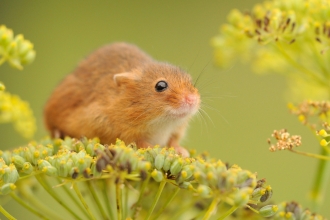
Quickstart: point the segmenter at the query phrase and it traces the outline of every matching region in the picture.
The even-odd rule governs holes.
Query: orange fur
[[[200,103],[200,96],[197,89],[192,85],[190,76],[179,68],[169,64],[156,61],[135,46],[127,43],[115,43],[100,48],[80,63],[74,72],[66,77],[53,92],[45,107],[44,116],[47,129],[54,135],[59,132],[62,137],[66,135],[78,138],[85,136],[90,138],[99,137],[102,143],[107,144],[114,143],[117,137],[127,142],[136,142],[139,147],[153,146],[157,144],[175,147],[179,153],[184,154],[188,153],[178,144],[184,134],[190,118],[198,110]],[[162,92],[157,92],[154,85],[161,80],[168,82],[168,88]],[[196,101],[190,104],[186,100],[189,95],[195,97]]]

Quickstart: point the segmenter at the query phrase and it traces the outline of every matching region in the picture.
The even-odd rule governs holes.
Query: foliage
[[[275,130],[272,135],[277,143],[272,144],[270,138],[268,141],[270,145],[270,151],[285,150],[307,156],[320,159],[313,187],[310,194],[314,210],[318,209],[322,204],[324,193],[330,182],[330,168],[329,159],[330,147],[329,140],[330,88],[330,68],[329,64],[330,54],[329,50],[330,40],[330,0],[274,0],[255,5],[251,11],[244,13],[235,9],[228,15],[228,22],[221,27],[220,34],[212,39],[216,63],[222,67],[230,64],[237,60],[244,61],[251,64],[253,70],[257,73],[263,73],[272,72],[284,75],[289,80],[292,100],[308,99],[299,105],[289,104],[290,111],[305,125],[309,127],[319,140],[320,154],[313,154],[296,150],[295,148],[301,145],[301,138],[298,134],[291,136],[286,129]],[[310,99],[319,99],[324,101],[311,101]]]

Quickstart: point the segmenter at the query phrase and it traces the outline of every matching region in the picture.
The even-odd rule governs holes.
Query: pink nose
[[[190,105],[196,105],[197,101],[197,96],[195,95],[187,95],[185,98],[186,103]]]

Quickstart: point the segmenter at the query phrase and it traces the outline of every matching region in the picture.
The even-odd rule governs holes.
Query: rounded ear
[[[117,86],[121,86],[121,85],[129,82],[134,80],[138,80],[140,78],[139,75],[133,72],[126,72],[122,73],[119,73],[114,75],[113,78],[114,81]]]

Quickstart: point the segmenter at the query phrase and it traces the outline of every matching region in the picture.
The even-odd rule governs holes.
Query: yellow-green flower
[[[0,91],[0,123],[9,123],[9,122],[13,123],[15,128],[23,137],[28,138],[32,138],[36,130],[36,122],[32,111],[30,107],[28,102],[22,100],[17,96],[4,91]]]
[[[298,87],[291,86],[295,95],[306,95],[310,98],[325,99],[330,99],[330,66],[328,65],[330,58],[330,0],[272,0],[256,5],[248,12],[241,12],[237,10],[233,10],[227,17],[228,23],[223,25],[220,30],[220,34],[212,39],[212,44],[216,63],[220,66],[229,66],[234,60],[239,60],[252,63],[252,68],[254,72],[261,73],[273,72],[282,74],[287,76],[290,81],[295,85],[299,82],[299,90],[294,89]],[[302,93],[305,91],[309,93]]]
[[[10,65],[17,69],[22,70],[24,65],[31,63],[35,58],[36,53],[34,49],[33,48],[33,44],[29,41],[24,39],[23,35],[20,34],[14,37],[13,31],[2,24],[0,27],[0,65],[6,61],[8,61]]]

